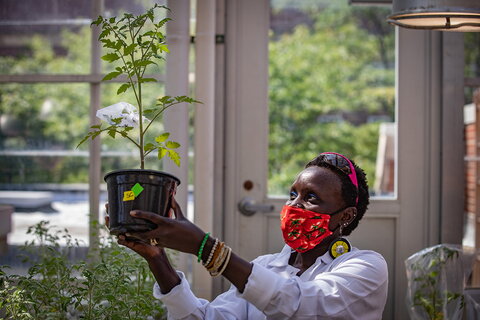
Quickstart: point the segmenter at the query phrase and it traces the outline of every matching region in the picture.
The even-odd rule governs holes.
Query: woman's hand
[[[180,283],[180,278],[170,263],[165,250],[161,247],[153,245],[148,241],[143,241],[140,239],[136,239],[128,238],[123,235],[119,235],[117,240],[118,244],[123,245],[131,249],[144,258],[148,263],[149,267],[157,282],[162,293],[166,294],[174,287]],[[108,229],[109,227],[108,204],[106,204],[106,210],[107,214],[105,217],[105,224]]]
[[[197,254],[198,249],[205,234],[202,230],[185,218],[178,203],[172,197],[172,209],[175,215],[175,219],[160,216],[150,212],[135,210],[131,212],[132,217],[148,220],[157,225],[155,229],[147,232],[127,233],[126,236],[137,239],[141,242],[135,242],[136,245],[124,243],[126,246],[137,252],[148,260],[146,256],[155,255],[155,251],[150,249],[148,244],[152,238],[158,243],[157,246],[171,248],[183,252],[193,254]],[[153,248],[159,248],[154,246]]]
[[[172,209],[175,215],[175,219],[160,216],[154,213],[137,210],[132,211],[131,215],[136,218],[146,219],[157,225],[155,229],[151,231],[139,233],[127,233],[126,236],[135,238],[135,241],[118,240],[120,244],[124,244],[144,257],[149,261],[150,267],[164,293],[169,291],[180,282],[180,278],[169,277],[165,279],[161,276],[167,270],[163,264],[155,263],[152,267],[149,258],[156,255],[155,249],[160,249],[157,247],[153,247],[149,245],[151,239],[155,239],[159,246],[174,249],[179,251],[196,255],[199,249],[201,243],[205,236],[205,232],[185,218],[178,203],[172,197]],[[238,288],[242,293],[252,270],[252,264],[242,259],[232,252],[231,258],[223,274],[228,280]],[[209,238],[204,248],[204,258],[206,252],[212,251],[213,239]],[[172,271],[166,273],[173,276]],[[154,259],[151,261],[158,261],[158,259]]]
[[[148,261],[152,260],[158,257],[165,257],[165,253],[163,252],[163,248],[156,246],[151,245],[150,242],[143,241],[139,239],[128,238],[123,235],[119,235],[118,238],[117,243],[121,245],[125,246],[131,249],[140,255]],[[109,228],[109,217],[108,212],[109,208],[107,203],[105,207],[107,215],[105,217],[105,224],[108,230]]]

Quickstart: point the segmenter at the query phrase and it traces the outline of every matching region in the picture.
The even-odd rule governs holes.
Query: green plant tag
[[[127,191],[124,192],[123,202],[124,201],[131,201],[135,199],[144,189],[139,183],[136,183],[132,188],[131,190]]]
[[[136,183],[132,188],[132,190],[136,198],[144,189],[139,183]]]

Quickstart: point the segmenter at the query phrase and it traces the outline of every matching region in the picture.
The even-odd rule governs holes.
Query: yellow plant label
[[[130,201],[135,199],[135,195],[133,191],[125,191],[124,194],[123,201]]]

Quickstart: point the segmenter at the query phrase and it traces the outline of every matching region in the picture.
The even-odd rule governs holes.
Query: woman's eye
[[[308,200],[315,200],[319,199],[317,195],[313,193],[309,193],[307,196]]]
[[[295,191],[291,191],[290,194],[290,200],[291,200],[295,199],[298,195]]]

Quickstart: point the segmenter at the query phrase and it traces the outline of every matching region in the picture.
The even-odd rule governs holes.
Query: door
[[[225,188],[224,233],[226,241],[234,245],[234,249],[242,258],[251,259],[263,254],[278,252],[284,245],[279,226],[279,213],[287,198],[288,190],[279,196],[272,196],[268,191],[268,155],[270,145],[268,124],[269,120],[269,71],[268,58],[269,54],[270,2],[266,0],[253,1],[227,1],[226,66],[226,99]],[[374,201],[362,222],[362,226],[351,238],[356,247],[372,249],[382,253],[392,267],[395,263],[395,237],[391,236],[395,234],[399,209],[399,204],[394,195]],[[243,214],[238,208],[240,203],[247,200],[260,206],[261,211],[250,215]],[[393,315],[392,294],[385,314]],[[370,238],[373,229],[382,241]],[[395,147],[391,142],[388,146],[391,154],[395,154]],[[394,282],[394,273],[389,277],[392,287]],[[389,130],[396,132],[395,124]],[[296,177],[292,173],[291,182]],[[270,204],[273,210],[267,211]],[[310,159],[304,158],[305,163]]]
[[[458,157],[447,163],[456,163],[455,168],[446,169],[445,156],[451,157],[452,153],[444,154],[442,150],[461,150],[461,131],[456,130],[463,125],[457,114],[441,101],[442,87],[447,86],[440,76],[443,64],[456,56],[444,52],[452,49],[444,44],[440,33],[403,30],[397,28],[395,36],[395,121],[391,126],[378,126],[378,138],[376,175],[390,176],[390,180],[370,184],[370,189],[393,187],[393,193],[379,197],[372,196],[368,212],[350,238],[355,247],[374,250],[383,255],[389,267],[389,295],[384,315],[384,319],[404,319],[408,317],[405,305],[406,283],[404,260],[410,255],[425,247],[442,241],[442,227],[440,217],[461,217],[463,203],[457,200],[462,191],[462,159]],[[288,195],[273,196],[268,193],[269,152],[272,148],[272,143],[269,139],[269,46],[269,31],[272,9],[268,0],[226,1],[225,71],[224,158],[224,197],[221,224],[224,238],[241,257],[251,259],[263,254],[277,252],[284,246],[279,227],[279,213]],[[247,216],[239,211],[239,203],[247,199],[252,204],[262,204],[261,211]],[[393,166],[379,166],[378,162],[386,162],[394,160]],[[449,200],[455,189],[455,199]],[[270,205],[274,209],[267,212]],[[442,212],[443,207],[450,208]]]

